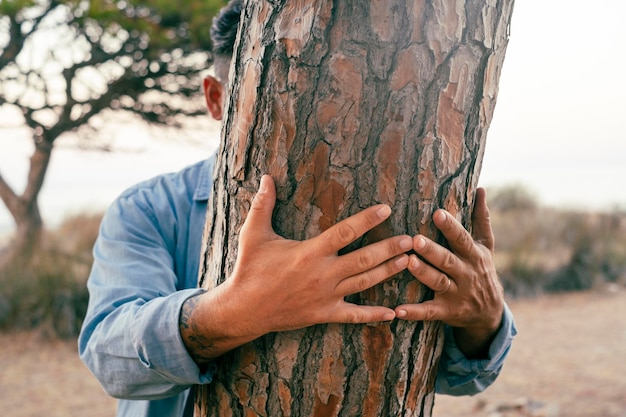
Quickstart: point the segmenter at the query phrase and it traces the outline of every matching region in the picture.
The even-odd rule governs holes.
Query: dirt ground
[[[493,386],[479,396],[455,398],[444,396],[437,397],[433,415],[437,417],[483,416],[604,417],[626,417],[626,289],[613,288],[581,293],[547,296],[531,300],[511,301],[510,305],[516,317],[519,333],[502,374]],[[3,415],[11,417],[32,417],[44,415],[48,417],[75,416],[107,417],[115,415],[115,401],[107,397],[93,377],[77,358],[75,342],[50,342],[33,333],[0,334],[0,409]]]
[[[601,290],[589,292],[547,296],[536,299],[510,302],[519,332],[500,377],[488,390],[474,397],[461,397],[437,396],[433,415],[439,417],[481,416],[604,417],[626,417],[626,289],[616,287],[608,287]],[[525,412],[504,412],[517,407],[524,408]]]

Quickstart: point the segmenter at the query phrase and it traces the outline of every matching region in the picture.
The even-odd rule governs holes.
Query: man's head
[[[212,25],[210,32],[212,43],[213,63],[215,76],[207,76],[204,80],[203,86],[209,112],[217,120],[221,120],[223,113],[223,106],[225,87],[228,81],[228,74],[238,26],[243,5],[243,0],[231,0],[218,14],[214,19]]]

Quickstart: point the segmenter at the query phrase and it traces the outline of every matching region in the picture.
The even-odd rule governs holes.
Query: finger
[[[422,283],[434,291],[441,294],[446,293],[451,289],[452,285],[455,285],[450,278],[439,270],[428,264],[419,260],[416,255],[411,255],[408,264],[408,269],[411,274]]]
[[[464,267],[462,262],[457,255],[446,248],[427,238],[421,235],[419,235],[414,238],[414,251],[435,268],[450,276],[456,277]]]
[[[329,322],[340,323],[349,323],[353,324],[379,322],[384,321],[389,321],[395,319],[395,311],[389,308],[381,306],[362,306],[344,302],[342,307],[330,318]]]
[[[344,277],[348,277],[362,273],[396,256],[411,250],[413,245],[412,237],[405,235],[386,239],[378,242],[376,242],[339,257],[336,263],[339,276]]]
[[[367,232],[387,219],[391,213],[390,207],[386,205],[377,205],[368,208],[336,224],[328,229],[314,240],[332,252],[336,252],[348,245]]]
[[[479,242],[493,252],[495,247],[495,240],[490,220],[490,213],[487,204],[485,188],[478,188],[476,194],[474,208],[472,216],[473,233],[476,241]]]
[[[444,210],[440,209],[433,214],[433,220],[438,229],[441,231],[454,253],[461,257],[466,258],[470,256],[475,248],[473,239],[469,232],[449,213]]]
[[[433,300],[429,300],[418,304],[407,304],[398,306],[394,309],[397,318],[405,320],[416,321],[430,321],[437,320],[446,321],[449,317],[449,309],[443,304]]]
[[[252,202],[250,209],[242,227],[242,236],[246,232],[254,231],[260,233],[269,233],[274,234],[272,226],[272,213],[275,205],[276,197],[275,185],[272,178],[267,175],[263,175],[260,182],[259,189]]]
[[[405,253],[392,259],[362,273],[350,277],[343,280],[337,284],[336,289],[337,293],[343,296],[357,293],[368,289],[386,280],[392,276],[407,268],[408,261],[408,257]]]

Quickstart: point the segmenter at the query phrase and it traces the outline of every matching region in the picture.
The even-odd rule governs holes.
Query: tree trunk
[[[276,180],[278,200],[273,221],[277,234],[299,240],[315,236],[333,224],[375,203],[388,203],[394,211],[391,218],[360,241],[359,245],[396,233],[436,235],[430,220],[434,210],[443,206],[468,226],[486,138],[496,100],[497,86],[507,43],[513,1],[444,0],[386,1],[279,0],[248,2],[243,14],[239,40],[234,52],[230,94],[216,169],[213,198],[208,210],[200,285],[209,290],[230,274],[236,258],[237,236],[262,174],[268,173]],[[436,367],[442,347],[441,325],[434,322],[396,322],[373,325],[322,325],[296,331],[268,335],[221,357],[214,383],[197,388],[196,416],[428,416],[432,412]],[[423,301],[432,294],[407,273],[352,298],[360,304],[380,304],[392,307],[402,303]]]
[[[43,226],[38,204],[38,199],[49,163],[52,149],[52,140],[46,140],[38,135],[35,139],[35,149],[30,159],[30,165],[27,182],[24,192],[20,195],[14,192],[0,174],[0,198],[8,209],[16,224],[16,231],[14,237],[6,248],[0,248],[0,270],[13,261],[27,262],[30,258],[40,243]]]

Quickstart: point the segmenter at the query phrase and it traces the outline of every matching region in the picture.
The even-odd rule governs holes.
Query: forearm
[[[204,368],[213,360],[229,350],[228,346],[221,346],[216,337],[205,333],[206,320],[200,320],[201,313],[198,311],[200,307],[202,294],[200,294],[186,300],[181,309],[179,321],[179,331],[184,344],[188,352],[198,366]],[[208,318],[208,320],[214,320],[214,318]]]
[[[186,300],[182,306],[179,319],[179,328],[181,337],[188,352],[198,366],[203,369],[216,358],[233,349],[251,341],[262,335],[262,332],[251,329],[247,331],[241,324],[245,321],[245,317],[240,313],[240,309],[233,308],[233,303],[228,302],[228,296],[223,296],[225,283],[215,289],[197,295]]]

